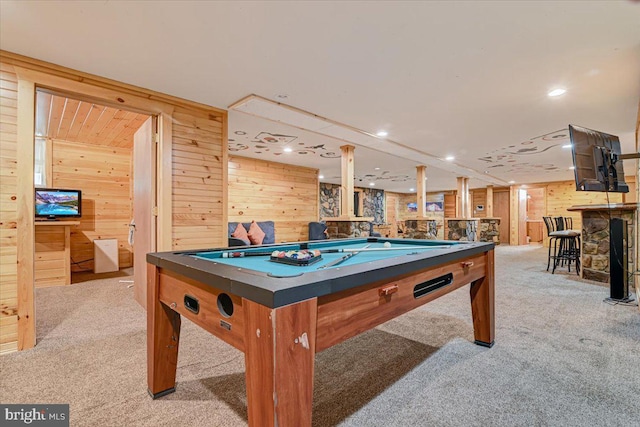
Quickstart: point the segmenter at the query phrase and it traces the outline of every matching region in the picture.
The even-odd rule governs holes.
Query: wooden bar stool
[[[579,274],[580,268],[580,233],[569,228],[572,224],[572,219],[569,217],[554,217],[555,226],[555,230],[549,235],[554,237],[554,255],[549,257],[554,260],[552,275],[555,271],[556,267],[566,265],[570,273],[571,264],[575,263],[576,269],[576,273]]]

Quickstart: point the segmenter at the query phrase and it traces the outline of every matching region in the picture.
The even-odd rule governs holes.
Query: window
[[[47,157],[47,142],[44,138],[40,137],[36,137],[34,143],[34,185],[37,187],[45,187],[48,185],[47,180],[47,170],[48,166],[46,161]]]

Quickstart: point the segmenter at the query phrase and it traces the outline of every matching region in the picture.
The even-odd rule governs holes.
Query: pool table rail
[[[392,280],[384,280],[338,293],[318,297],[318,314],[316,344],[316,350],[321,351],[359,334],[468,284],[484,278],[487,274],[486,253],[460,261],[455,261],[401,276]],[[424,283],[450,274],[453,276],[451,282],[423,295],[415,297],[414,289]],[[398,289],[387,295],[389,287]]]

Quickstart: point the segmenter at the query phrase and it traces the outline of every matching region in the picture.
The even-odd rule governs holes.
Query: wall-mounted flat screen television
[[[56,219],[61,218],[81,218],[81,190],[38,188],[35,191],[35,214],[36,218]]]
[[[572,151],[576,190],[581,191],[614,192],[628,193],[629,188],[624,179],[623,161],[619,158],[621,151],[619,138],[613,135],[569,124],[569,130],[572,147]]]

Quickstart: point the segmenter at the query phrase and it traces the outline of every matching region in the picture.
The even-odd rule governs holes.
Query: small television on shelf
[[[41,188],[35,188],[35,214],[36,218],[54,220],[64,218],[81,218],[81,190]]]
[[[576,189],[578,191],[613,192],[627,193],[629,188],[624,179],[623,161],[619,157],[621,153],[620,139],[616,136],[574,125],[569,125]]]

